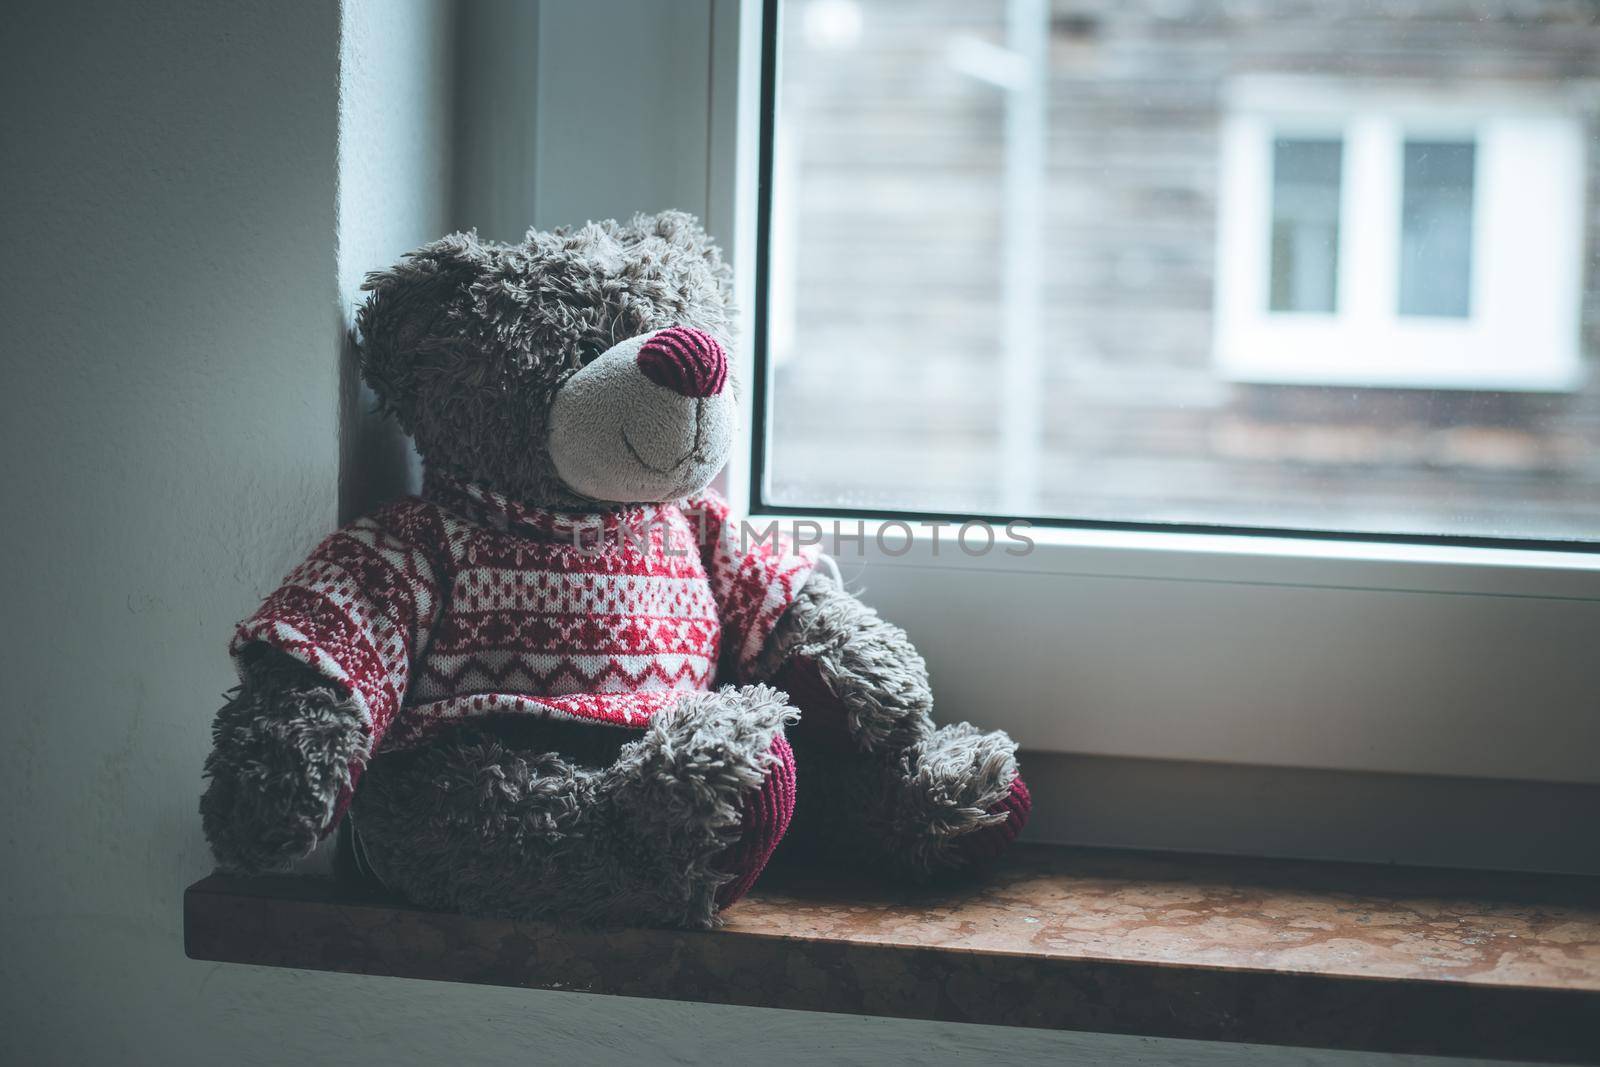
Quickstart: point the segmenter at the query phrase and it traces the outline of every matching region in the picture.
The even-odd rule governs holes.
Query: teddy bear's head
[[[549,232],[531,231],[519,245],[482,242],[472,233],[458,233],[418,249],[392,269],[369,275],[364,288],[371,294],[358,314],[362,374],[383,405],[413,438],[428,469],[482,485],[527,503],[566,508],[670,500],[691,494],[706,485],[726,459],[734,431],[735,403],[725,348],[730,342],[730,272],[696,220],[678,211]]]

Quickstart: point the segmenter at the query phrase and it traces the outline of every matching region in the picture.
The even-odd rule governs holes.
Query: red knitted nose
[[[716,339],[701,331],[684,327],[672,327],[658,333],[642,346],[637,357],[638,366],[647,378],[686,397],[709,397],[719,394],[726,384],[727,364],[725,353]]]

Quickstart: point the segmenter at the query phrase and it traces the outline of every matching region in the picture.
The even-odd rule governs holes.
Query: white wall
[[[343,11],[331,0],[264,5],[61,3],[11,4],[0,48],[0,196],[8,241],[0,265],[0,365],[5,381],[0,499],[6,503],[0,591],[0,790],[5,861],[0,873],[0,1063],[90,1063],[737,1062],[768,1049],[774,1062],[926,1062],[984,1055],[1148,1063],[1349,1062],[1347,1057],[1260,1052],[1200,1045],[656,1003],[188,962],[181,947],[181,890],[212,867],[195,813],[210,718],[231,678],[222,650],[229,629],[337,519],[343,417],[344,462],[396,476],[394,444],[358,447],[375,432],[339,403],[347,310],[360,274],[448,227],[450,209],[448,84],[454,56],[449,0],[348,0]],[[584,208],[580,185],[568,180],[559,201],[568,213]]]
[[[674,208],[705,217],[707,210],[712,5],[709,0],[587,0],[541,4],[538,73],[537,225],[547,227]],[[640,93],[639,85],[651,85],[652,92]]]
[[[404,253],[453,230],[455,116],[453,104],[457,57],[456,4],[449,0],[407,0],[401,4],[373,0],[345,0],[341,4],[338,83],[337,290],[346,325],[351,328],[366,273],[394,264]],[[340,398],[341,412],[340,519],[348,522],[385,500],[420,488],[420,461],[395,422],[377,414],[374,394],[361,382],[351,333],[345,334],[341,351]]]
[[[535,102],[538,92],[540,5],[522,0],[472,0],[461,5],[457,38],[458,76],[455,97],[454,207],[461,228],[475,228],[486,240],[519,241],[534,219],[538,128]]]
[[[459,224],[494,240],[517,241],[531,224],[546,228],[672,208],[708,215],[713,3],[709,0],[585,0],[581,3],[537,3],[524,0],[475,0],[463,6],[458,58],[461,75],[456,113],[458,137],[454,205]]]

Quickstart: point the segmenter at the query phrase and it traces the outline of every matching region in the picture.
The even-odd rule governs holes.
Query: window
[[[1532,0],[1501,19],[1447,5],[1045,0],[746,0],[711,72],[738,93],[712,94],[712,215],[733,220],[743,305],[752,309],[751,448],[727,484],[756,519],[814,519],[849,584],[909,631],[932,668],[938,715],[1004,727],[1027,749],[1082,755],[1344,770],[1486,779],[1598,784],[1600,552],[1600,390],[1587,370],[1599,338],[1599,95],[1587,80],[1600,45],[1600,13],[1552,0]],[[956,521],[1030,517],[1033,552],[969,557],[955,547]],[[1296,341],[1246,376],[1218,350],[1235,313]],[[1288,821],[1306,850],[1366,834],[1335,805]],[[1095,803],[1163,818],[1135,788]],[[1327,371],[1328,333],[1354,325],[1338,373]],[[1505,836],[1519,836],[1521,812],[1506,812]],[[1474,347],[1504,329],[1507,346]]]
[[[1474,141],[1405,141],[1403,167],[1399,314],[1469,318],[1476,146]],[[1564,274],[1576,274],[1576,262]]]
[[[779,5],[772,150],[759,504],[772,510],[984,514],[1081,525],[1567,543],[1600,538],[1600,384],[1588,371],[1600,333],[1600,179],[1593,56],[1600,54],[1600,15],[1550,0],[1535,0],[1503,19],[1481,19],[1475,9],[1382,2],[1349,12],[1296,3],[1228,4],[796,0]]]
[[[1310,312],[1332,314],[1336,309],[1343,144],[1339,139],[1278,138],[1273,145],[1271,209],[1270,287],[1269,311],[1274,312]]]
[[[1395,81],[1252,75],[1230,82],[1222,125],[1215,351],[1220,374],[1232,382],[1495,392],[1573,391],[1583,384],[1580,350],[1585,172],[1582,118],[1562,96],[1557,82],[1534,87],[1472,83],[1469,90],[1439,91]]]

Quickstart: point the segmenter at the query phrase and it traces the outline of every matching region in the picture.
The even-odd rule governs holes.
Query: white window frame
[[[1477,83],[1471,87],[1347,81],[1313,77],[1254,75],[1237,78],[1226,93],[1220,141],[1215,342],[1216,362],[1223,375],[1238,382],[1527,391],[1571,391],[1583,382],[1579,328],[1582,296],[1585,147],[1579,93]],[[1470,310],[1464,318],[1402,315],[1398,312],[1403,143],[1416,139],[1463,140],[1476,144]],[[1338,138],[1344,144],[1336,310],[1330,314],[1268,310],[1273,139],[1298,136]]]

